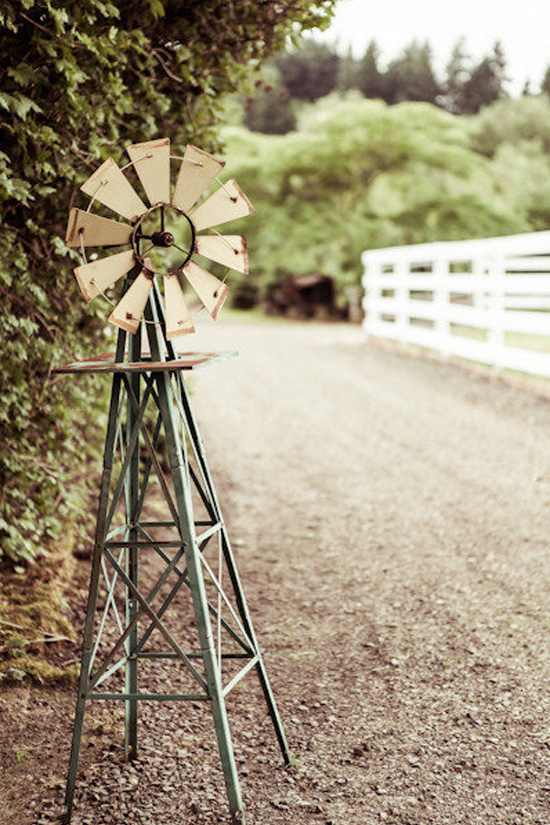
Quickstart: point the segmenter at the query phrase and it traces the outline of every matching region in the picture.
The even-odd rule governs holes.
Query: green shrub
[[[51,366],[104,349],[104,308],[84,307],[70,271],[72,261],[62,242],[67,212],[80,185],[104,157],[115,156],[123,145],[168,134],[178,146],[191,139],[205,149],[216,149],[215,125],[226,93],[243,87],[253,66],[284,44],[289,33],[327,23],[334,0],[298,0],[287,8],[274,0],[259,4],[252,0],[131,0],[4,0],[0,14],[0,115],[0,208],[4,225],[0,239],[0,344],[2,355],[0,430],[0,555],[16,562],[30,562],[56,539],[69,516],[77,522],[83,509],[82,490],[100,434],[103,383],[51,377]]]

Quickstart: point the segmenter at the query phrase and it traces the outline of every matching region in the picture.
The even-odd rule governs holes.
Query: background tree
[[[350,47],[344,55],[340,56],[337,80],[337,89],[342,92],[358,88],[358,76],[359,64]]]
[[[380,55],[378,47],[375,41],[371,41],[368,46],[363,57],[359,63],[357,74],[357,87],[366,98],[377,99],[387,99],[388,86],[385,76],[379,69],[379,59]]]
[[[440,100],[441,105],[448,111],[454,114],[459,114],[463,112],[464,108],[464,87],[470,76],[469,67],[471,60],[465,49],[465,38],[461,37],[457,42],[452,50],[450,58],[445,70],[445,78],[442,89],[442,94]]]
[[[103,345],[104,312],[85,308],[69,269],[71,262],[62,242],[67,213],[80,185],[103,157],[116,155],[122,145],[168,133],[180,147],[191,135],[196,144],[213,150],[218,144],[214,129],[226,93],[243,87],[253,66],[282,48],[293,33],[327,24],[334,0],[295,0],[289,5],[275,0],[232,0],[118,0],[4,0],[0,13],[0,111],[0,208],[4,225],[0,240],[1,345],[3,362],[1,384],[0,441],[0,552],[16,561],[29,561],[61,534],[72,506],[72,530],[77,528],[77,513],[85,509],[66,490],[81,490],[97,421],[96,394],[100,385],[51,380],[51,365],[95,351]]]
[[[550,98],[550,64],[544,74],[540,89],[541,93],[546,95]]]
[[[535,148],[550,156],[550,101],[545,95],[537,96],[525,95],[516,100],[499,100],[482,110],[470,126],[470,144],[476,151],[489,157],[494,157],[501,144],[515,146],[522,153],[530,144],[529,153]]]
[[[433,70],[431,48],[428,43],[421,44],[415,41],[405,48],[401,56],[391,62],[386,73],[386,100],[391,103],[398,103],[404,101],[423,101],[432,103],[436,102],[440,89]]]
[[[274,78],[273,82],[259,81],[256,87],[256,94],[246,100],[244,122],[249,130],[269,134],[286,134],[296,128],[296,119],[293,112],[288,92]]]
[[[347,285],[357,284],[361,271],[360,255],[363,249],[424,241],[488,236],[529,230],[534,196],[522,201],[515,186],[502,191],[501,161],[495,174],[493,161],[475,151],[469,144],[469,118],[454,118],[430,104],[405,102],[398,106],[363,99],[332,101],[329,107],[325,98],[311,107],[308,127],[289,137],[256,135],[233,127],[226,133],[232,169],[258,209],[253,224],[246,228],[250,250],[256,262],[252,276],[264,295],[289,275],[315,273],[333,276],[341,295]],[[538,150],[529,164],[530,193],[538,192],[539,204],[550,202],[550,161]],[[514,169],[520,170],[526,156],[518,151]],[[535,189],[535,171],[540,183]]]
[[[505,72],[506,66],[506,59],[501,44],[497,41],[490,56],[483,58],[479,64],[472,71],[470,77],[463,85],[462,108],[462,113],[477,113],[483,106],[487,106],[506,95],[505,86],[507,80]]]
[[[298,48],[277,57],[274,62],[280,72],[282,84],[293,98],[300,100],[312,102],[336,89],[338,82],[339,56],[330,46],[307,39]]]

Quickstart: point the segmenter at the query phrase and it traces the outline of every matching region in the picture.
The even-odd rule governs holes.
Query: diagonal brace
[[[109,550],[105,547],[104,551],[111,564],[118,573],[120,578],[126,585],[130,591],[135,597],[144,611],[159,630],[169,644],[171,646],[193,676],[205,691],[208,691],[207,684],[178,644],[154,611],[138,588],[127,575],[123,569],[117,562]],[[125,631],[125,635],[130,628],[130,625]],[[114,651],[110,651],[112,656]]]

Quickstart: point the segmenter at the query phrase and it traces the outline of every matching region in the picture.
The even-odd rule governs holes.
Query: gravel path
[[[399,825],[548,825],[550,821],[550,670],[548,520],[550,500],[550,400],[477,373],[364,344],[356,327],[227,322],[203,332],[196,348],[239,349],[240,358],[202,370],[193,381],[195,406],[255,624],[296,762],[285,771],[254,678],[230,697],[229,708],[249,825],[366,825],[383,822]],[[129,766],[121,761],[119,742],[120,711],[93,710],[77,799],[74,825],[199,825],[228,821],[216,750],[204,707],[144,709],[141,759]],[[51,759],[43,758],[41,797],[20,824],[53,822],[68,754],[68,723],[61,704],[51,715]]]

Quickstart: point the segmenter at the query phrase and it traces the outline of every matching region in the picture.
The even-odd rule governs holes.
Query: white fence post
[[[407,342],[407,332],[409,325],[409,264],[405,261],[398,261],[394,267],[394,296],[396,312],[395,313],[395,334],[399,341]]]
[[[366,332],[370,334],[371,330],[375,330],[378,319],[378,312],[376,308],[376,304],[380,294],[379,278],[378,278],[380,267],[375,261],[369,263],[365,263],[364,268],[363,284],[364,290],[363,304],[364,318],[363,327]]]
[[[446,356],[450,355],[450,341],[451,327],[448,310],[450,299],[450,286],[449,282],[450,266],[450,262],[438,256],[433,265],[434,288],[433,293],[433,303],[436,314],[434,321],[434,327],[439,343],[439,351],[442,355]]]
[[[488,324],[487,341],[491,351],[491,364],[498,369],[502,369],[505,365],[505,271],[504,260],[498,256],[487,261],[489,292],[490,299],[488,303]]]
[[[471,261],[472,278],[475,279],[473,284],[474,290],[472,293],[472,305],[476,310],[483,311],[488,309],[488,297],[486,291],[486,270],[485,263],[481,258],[476,258]]]

